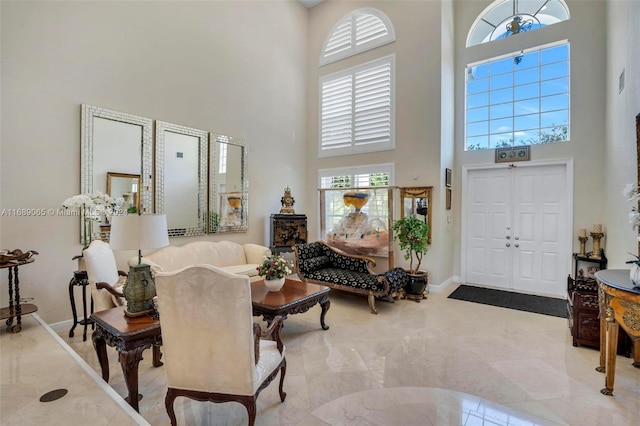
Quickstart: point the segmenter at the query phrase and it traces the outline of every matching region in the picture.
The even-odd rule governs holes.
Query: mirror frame
[[[197,236],[206,234],[207,228],[207,180],[208,138],[209,132],[162,121],[156,121],[155,148],[155,205],[156,213],[161,214],[165,214],[164,202],[165,194],[164,190],[165,140],[165,133],[170,132],[188,136],[196,137],[198,141],[199,158],[198,165],[199,180],[198,185],[198,203],[200,207],[198,214],[198,224],[196,227],[174,228],[168,229],[169,237],[178,236]]]
[[[216,133],[210,133],[210,151],[209,190],[210,194],[209,201],[209,211],[208,232],[211,234],[248,232],[248,214],[249,210],[248,193],[248,152],[246,140],[240,138],[228,136]],[[221,195],[217,190],[216,176],[219,165],[219,160],[216,156],[217,151],[213,145],[215,143],[224,143],[241,147],[241,187],[239,191],[232,191],[239,193],[241,197],[241,225],[219,226],[219,218],[217,224],[214,216],[215,213],[220,214],[220,201]]]
[[[429,227],[428,234],[428,244],[431,244],[432,216],[432,193],[433,189],[432,185],[427,187],[400,187],[400,216],[401,218],[405,217],[404,204],[406,198],[412,199],[427,198],[427,214],[425,217]]]
[[[141,161],[141,168],[140,172],[141,178],[140,193],[139,197],[143,213],[152,213],[152,176],[151,172],[153,163],[152,146],[152,133],[153,119],[129,114],[90,105],[81,104],[81,159],[80,163],[81,173],[81,194],[92,194],[95,190],[93,182],[94,120],[99,118],[142,127],[142,135],[140,143]],[[84,227],[80,222],[80,243],[84,241]],[[89,232],[94,236],[93,223],[91,223]]]
[[[111,194],[112,179],[115,178],[133,179],[137,179],[138,189],[142,188],[141,187],[141,182],[140,175],[136,174],[130,174],[111,172],[107,172],[107,189],[106,193],[115,200],[115,196]],[[136,213],[140,211],[140,197],[139,195],[136,204]]]

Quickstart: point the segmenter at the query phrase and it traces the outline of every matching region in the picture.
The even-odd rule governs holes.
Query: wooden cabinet
[[[598,287],[592,268],[597,266],[597,270],[607,269],[607,260],[602,249],[600,259],[591,258],[589,253],[585,256],[573,253],[574,268],[574,276],[568,276],[567,283],[567,306],[568,324],[571,331],[573,347],[581,345],[599,348],[600,344],[600,326],[598,296]],[[628,357],[631,351],[631,343],[626,333],[622,332],[619,335],[618,352]],[[587,272],[579,273],[583,266],[587,266]]]
[[[272,214],[270,226],[270,248],[273,253],[285,252],[292,251],[291,247],[296,244],[302,244],[307,242],[307,217],[303,214]]]

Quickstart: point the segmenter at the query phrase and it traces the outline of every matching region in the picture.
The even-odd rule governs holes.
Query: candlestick
[[[605,234],[601,232],[597,233],[595,232],[590,233],[590,234],[593,240],[593,251],[590,257],[590,258],[595,259],[601,259],[600,252],[600,241],[604,236]],[[595,224],[594,227],[595,229]]]
[[[587,237],[586,230],[585,228],[580,228],[579,231],[579,237]]]
[[[579,236],[578,238],[580,242],[580,249],[579,256],[586,256],[585,249],[585,244],[588,239],[589,238],[585,235],[586,236]]]

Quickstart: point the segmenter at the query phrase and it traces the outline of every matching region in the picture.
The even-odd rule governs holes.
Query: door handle
[[[506,247],[510,247],[510,243],[507,242],[505,245]]]

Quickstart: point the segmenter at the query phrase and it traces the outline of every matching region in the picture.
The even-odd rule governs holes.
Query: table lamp
[[[123,291],[127,304],[125,315],[132,317],[144,315],[153,312],[153,299],[156,295],[156,289],[149,265],[141,262],[141,250],[159,248],[169,245],[166,215],[146,214],[140,215],[112,216],[111,220],[110,247],[115,250],[138,250],[138,264],[130,267],[127,279]]]

